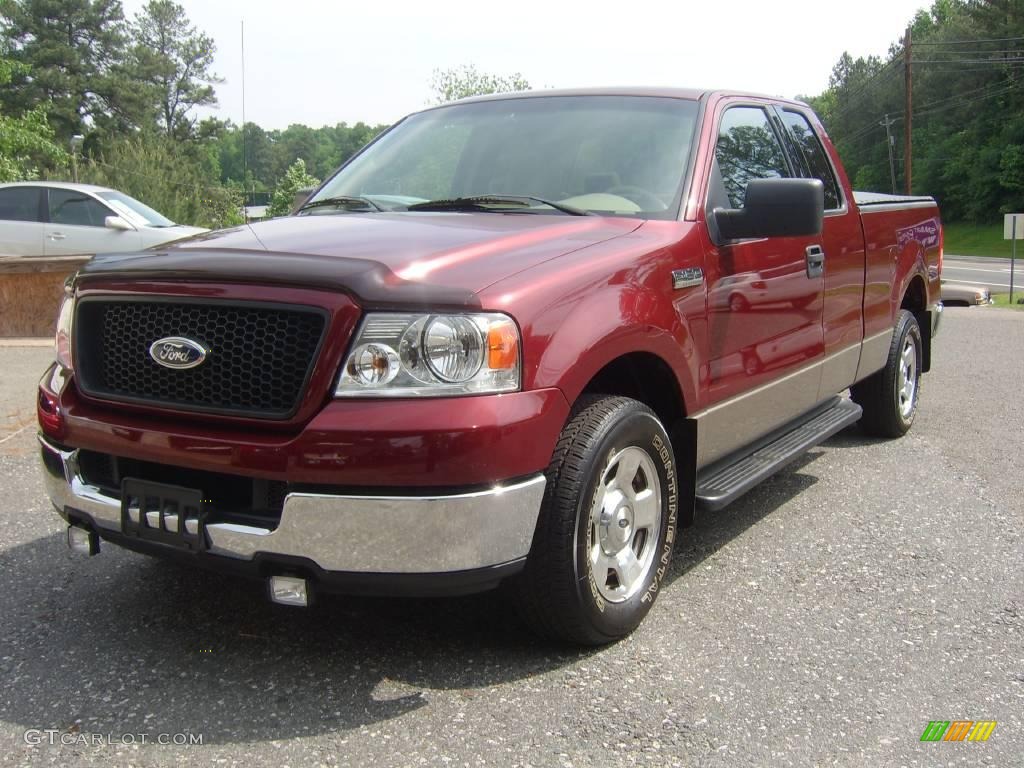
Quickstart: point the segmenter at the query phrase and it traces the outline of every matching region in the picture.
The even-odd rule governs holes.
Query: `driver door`
[[[709,367],[705,390],[712,414],[728,414],[728,423],[702,426],[701,464],[712,462],[766,434],[813,407],[817,401],[824,347],[822,316],[824,280],[821,271],[809,268],[808,257],[810,250],[820,247],[821,237],[775,237],[734,241],[711,247],[707,258]],[[733,102],[721,107],[705,215],[709,219],[714,208],[742,208],[748,182],[753,179],[795,176],[767,104]]]

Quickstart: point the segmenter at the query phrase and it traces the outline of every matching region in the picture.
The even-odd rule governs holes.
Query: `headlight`
[[[520,384],[519,333],[514,321],[506,315],[495,313],[463,314],[428,314],[370,313],[363,321],[340,375],[335,395],[374,397],[447,396],[516,391]]]
[[[55,359],[62,366],[68,369],[73,369],[71,352],[72,338],[72,329],[75,301],[73,293],[66,286],[65,293],[59,311],[55,336]]]

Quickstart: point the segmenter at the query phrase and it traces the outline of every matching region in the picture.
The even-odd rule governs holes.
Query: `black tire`
[[[510,582],[511,594],[522,617],[538,634],[579,644],[600,645],[620,639],[634,630],[650,610],[670,564],[677,529],[678,479],[669,436],[653,412],[641,403],[624,397],[586,396],[578,403],[561,434],[547,472],[547,484],[529,556],[523,572]],[[603,543],[624,536],[621,553],[638,548],[637,561],[647,564],[634,572],[635,578],[618,585],[611,569],[597,575],[590,559],[601,556]],[[604,528],[592,525],[591,509],[610,509],[609,483],[618,483],[619,474],[632,477],[628,487],[653,501],[642,504],[650,524],[642,531],[640,512],[633,512],[625,490],[620,493],[621,505]],[[641,464],[633,474],[627,459],[608,464],[614,458],[627,456]],[[660,525],[651,519],[652,510],[660,510]],[[623,590],[607,600],[601,591]],[[632,505],[641,509],[641,495],[637,495]],[[657,479],[645,477],[651,466]],[[617,514],[629,518],[625,526]]]
[[[920,392],[923,351],[922,335],[916,317],[908,310],[901,310],[897,320],[885,367],[871,376],[851,387],[851,398],[863,408],[863,414],[860,421],[862,428],[867,434],[878,437],[895,438],[904,435],[912,425],[916,414]],[[913,372],[907,379],[912,381],[912,391],[909,395],[903,384],[906,371],[903,356],[909,345],[913,346]]]

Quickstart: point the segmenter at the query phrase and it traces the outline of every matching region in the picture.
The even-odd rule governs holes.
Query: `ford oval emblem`
[[[149,349],[149,355],[156,363],[167,368],[180,370],[193,368],[199,366],[206,360],[209,350],[198,342],[184,337],[166,337],[153,342]]]

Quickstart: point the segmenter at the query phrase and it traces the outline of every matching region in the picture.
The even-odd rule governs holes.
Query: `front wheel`
[[[538,633],[577,643],[596,645],[618,640],[636,628],[650,610],[668,569],[675,539],[679,493],[673,451],[664,427],[648,407],[628,398],[602,396],[583,399],[562,432],[547,472],[548,482],[531,549],[524,571],[510,585],[521,615]]]
[[[915,316],[907,310],[900,310],[885,367],[881,370],[851,388],[851,398],[863,408],[861,424],[866,433],[880,437],[900,437],[910,429],[915,417],[918,403],[923,356],[923,347],[921,331]]]

